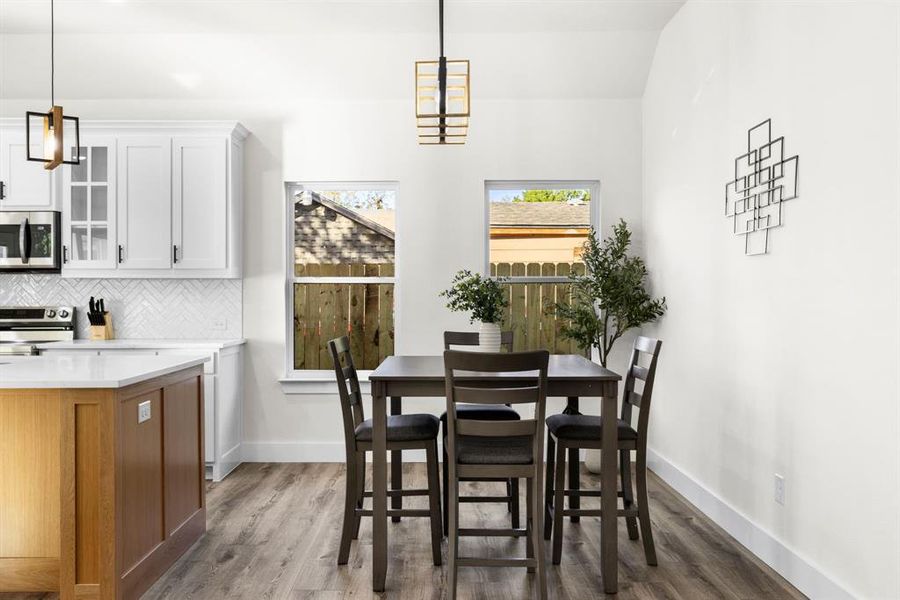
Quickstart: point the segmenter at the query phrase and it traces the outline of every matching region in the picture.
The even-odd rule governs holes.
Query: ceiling
[[[414,60],[434,58],[437,53],[437,0],[56,0],[56,90],[60,99],[231,99],[244,101],[309,99],[326,100],[408,100]],[[474,99],[639,98],[642,94],[660,31],[681,6],[684,0],[445,0],[447,58],[471,59]],[[49,94],[49,0],[0,0],[0,99],[32,99]]]
[[[62,33],[110,32],[115,33],[261,33],[421,32],[437,28],[437,0],[56,0],[57,30]],[[660,31],[685,0],[445,0],[446,32],[496,33],[515,32],[615,31]],[[0,4],[0,33],[37,33],[49,31],[49,0],[3,0]]]

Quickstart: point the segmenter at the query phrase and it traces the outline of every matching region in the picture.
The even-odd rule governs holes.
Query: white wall
[[[410,102],[306,104],[284,128],[284,178],[288,180],[389,180],[399,181],[396,312],[396,347],[399,354],[436,353],[442,349],[441,331],[452,328],[472,328],[464,316],[451,314],[437,294],[447,286],[455,270],[484,268],[484,181],[494,179],[576,179],[600,180],[603,225],[623,217],[640,230],[640,102],[636,100],[492,101],[475,103],[469,138],[465,147],[423,147],[416,145]],[[277,382],[283,367],[284,325],[272,315],[283,314],[283,278],[280,261],[284,197],[268,197],[248,212],[246,243],[253,253],[245,267],[245,333],[250,339],[250,390],[256,401],[247,409],[245,427],[247,456],[258,459],[339,460],[343,453],[336,397],[283,395]],[[441,400],[410,401],[409,407],[426,406],[439,411]]]
[[[900,598],[900,399],[898,395],[898,191],[898,4],[882,2],[690,2],[674,17],[661,36],[643,100],[645,248],[656,292],[668,296],[669,313],[651,332],[665,340],[660,362],[650,443],[661,462],[691,478],[735,518],[745,518],[764,539],[754,550],[765,555],[776,544],[776,566],[814,597],[835,597],[841,590],[863,598]],[[733,159],[745,150],[747,128],[771,116],[774,136],[784,135],[787,152],[800,155],[800,197],[784,205],[785,225],[772,232],[769,255],[747,258],[724,213],[723,189],[733,170]],[[786,476],[786,505],[774,503],[774,473]],[[807,577],[803,562],[837,585]]]

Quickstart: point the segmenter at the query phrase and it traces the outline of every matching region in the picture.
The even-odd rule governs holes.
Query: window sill
[[[336,378],[332,371],[311,371],[307,373],[293,374],[279,380],[283,393],[290,395],[338,395]],[[368,376],[372,371],[357,371],[360,384],[360,390],[363,396],[369,396],[371,392]]]

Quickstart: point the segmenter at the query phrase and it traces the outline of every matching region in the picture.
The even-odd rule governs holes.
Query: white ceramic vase
[[[489,323],[481,322],[479,330],[479,344],[478,348],[479,352],[496,353],[500,352],[501,346],[501,330],[499,324],[495,323]]]

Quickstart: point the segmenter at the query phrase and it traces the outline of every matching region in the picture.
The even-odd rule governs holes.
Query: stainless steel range
[[[75,311],[72,306],[46,306],[42,307],[0,307],[0,354],[11,355],[38,355],[37,344],[55,341],[70,341],[74,339]]]

